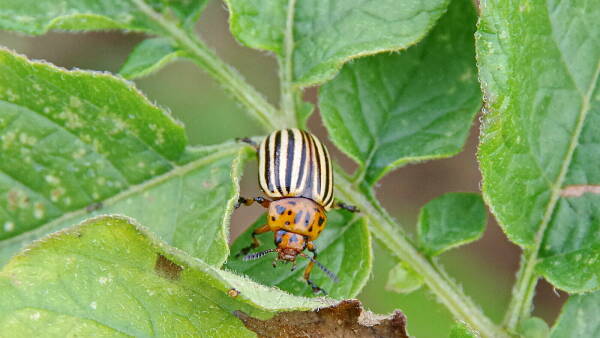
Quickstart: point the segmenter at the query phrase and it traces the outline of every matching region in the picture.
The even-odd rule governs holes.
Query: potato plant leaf
[[[477,338],[480,336],[463,322],[457,322],[451,329],[449,334],[449,338]]]
[[[129,83],[105,73],[65,70],[45,63],[31,62],[6,50],[0,50],[0,264],[26,244],[49,233],[80,222],[92,213],[120,213],[139,218],[165,241],[211,264],[220,265],[228,255],[227,243],[229,215],[238,193],[237,179],[246,151],[236,144],[231,143],[218,146],[186,150],[187,140],[182,126],[145,98]]]
[[[385,287],[386,290],[398,293],[409,293],[418,290],[422,286],[424,282],[423,277],[416,272],[411,268],[404,262],[398,262],[389,272],[387,281]]]
[[[477,47],[481,81],[486,101],[486,106],[478,155],[483,176],[483,195],[505,232],[512,241],[536,254],[540,262],[536,270],[557,287],[572,292],[584,292],[600,289],[600,260],[597,253],[600,246],[600,196],[596,188],[600,183],[599,159],[600,127],[600,41],[597,37],[600,30],[600,2],[567,2],[552,0],[545,2],[518,3],[498,1],[482,1],[482,14],[477,35]]]
[[[15,31],[36,35],[43,34],[50,30],[84,31],[114,29],[160,33],[161,31],[158,25],[144,13],[136,3],[142,3],[169,18],[188,28],[194,25],[207,0],[172,0],[168,1],[154,0],[3,0],[0,9],[0,29]]]
[[[538,317],[529,317],[521,322],[518,328],[518,332],[522,337],[531,338],[546,338],[550,337],[550,329],[547,323],[542,319]]]
[[[151,38],[143,41],[135,48],[121,68],[119,74],[128,79],[133,79],[145,76],[157,71],[170,62],[174,61],[176,58],[184,56],[185,53],[179,49],[167,38]]]
[[[422,39],[446,8],[448,0],[412,0],[399,3],[393,0],[383,0],[374,2],[353,0],[333,0],[329,1],[309,0],[299,1],[287,0],[262,1],[258,0],[226,0],[230,13],[230,27],[233,34],[241,43],[249,47],[271,51],[282,59],[290,58],[292,64],[293,82],[300,87],[322,83],[335,75],[342,64],[356,57],[388,51],[404,49]]]
[[[329,296],[338,299],[351,298],[356,296],[367,281],[371,270],[372,252],[370,234],[365,222],[357,215],[342,211],[333,211],[328,214],[328,225],[315,242],[318,252],[318,261],[338,276],[339,282],[335,283],[316,266],[312,269],[311,280],[328,292]],[[224,267],[239,273],[245,274],[261,284],[275,286],[297,295],[314,296],[313,292],[303,279],[303,271],[308,261],[300,256],[297,261],[297,269],[293,273],[290,269],[291,265],[280,262],[276,268],[271,267],[276,254],[271,254],[253,261],[244,261],[239,257],[234,256],[251,243],[251,234],[254,229],[265,224],[267,219],[262,215],[258,220],[236,239],[231,247],[231,255]],[[275,247],[272,232],[256,236],[261,242],[261,246],[252,251],[256,252]]]
[[[427,203],[420,211],[418,223],[419,242],[424,252],[429,255],[438,255],[447,250],[479,239],[483,235],[487,219],[486,209],[480,195],[473,193],[447,193]]]
[[[226,271],[219,270],[168,245],[127,217],[104,216],[89,220],[78,226],[45,237],[14,257],[0,272],[0,331],[17,337],[34,336],[42,332],[49,336],[81,335],[128,336],[186,336],[193,335],[250,337],[254,336],[232,312],[238,311],[265,321],[279,311],[308,310],[333,305],[333,301],[325,299],[310,299],[293,296],[255,283]]]
[[[319,99],[324,122],[334,143],[361,166],[365,182],[371,185],[391,170],[408,163],[451,156],[460,151],[468,134],[474,116],[481,104],[481,96],[476,77],[473,34],[475,29],[475,11],[470,0],[455,0],[427,38],[414,47],[400,53],[371,56],[346,65],[336,78],[321,88]]]
[[[564,306],[558,319],[551,331],[551,338],[564,338],[587,337],[596,337],[600,336],[600,321],[598,321],[598,314],[600,311],[600,291],[592,293],[579,295],[571,295]]]

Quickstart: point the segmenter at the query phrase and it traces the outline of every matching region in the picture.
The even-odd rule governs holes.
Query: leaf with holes
[[[320,106],[324,122],[334,143],[361,166],[361,174],[367,184],[373,184],[389,171],[405,164],[431,159],[452,156],[461,150],[469,131],[474,116],[481,104],[481,96],[476,77],[473,34],[476,20],[475,12],[470,1],[462,0],[452,2],[447,13],[440,20],[429,36],[416,46],[397,54],[378,55],[366,58],[345,66],[336,78],[322,87],[319,98]]]
[[[447,193],[428,202],[420,211],[418,223],[419,242],[421,247],[425,253],[432,256],[437,255],[452,248],[474,241],[480,238],[483,234],[487,220],[487,216],[486,209],[480,195],[473,193]]]
[[[0,10],[0,29],[15,31],[38,35],[43,34],[50,30],[87,31],[94,30],[119,29],[131,31],[140,31],[156,33],[162,32],[161,28],[148,15],[147,10],[153,10],[190,29],[196,21],[207,0],[174,0],[170,1],[150,0],[68,0],[61,1],[51,0],[3,0]]]
[[[199,335],[249,336],[254,336],[232,312],[241,312],[265,321],[280,311],[309,310],[334,304],[331,300],[296,297],[252,282],[234,274],[217,269],[166,244],[128,218],[105,216],[87,221],[83,224],[44,238],[13,258],[0,272],[0,332],[10,332],[12,336],[34,336],[40,332],[53,336],[88,336],[92,335],[113,336],[173,336]]]
[[[553,0],[547,2],[530,2],[517,5],[499,1],[484,1],[477,36],[477,47],[481,81],[486,99],[486,108],[480,140],[479,159],[483,177],[483,194],[503,229],[512,241],[534,253],[540,261],[537,271],[547,278],[556,287],[574,292],[583,292],[600,289],[600,261],[597,254],[600,243],[600,196],[594,188],[600,184],[600,150],[597,146],[600,142],[600,39],[594,38],[600,30],[600,2],[568,2]],[[568,272],[563,268],[568,265]]]
[[[328,223],[326,228],[315,242],[318,254],[317,260],[338,276],[339,282],[335,283],[322,271],[316,266],[312,269],[311,280],[328,292],[329,296],[338,299],[350,298],[355,297],[365,284],[371,271],[372,252],[369,232],[365,222],[357,214],[353,214],[343,211],[333,211],[328,214]],[[251,232],[258,227],[267,223],[264,214],[258,220],[236,239],[231,248],[232,255],[224,266],[234,271],[245,274],[261,284],[275,286],[297,295],[314,296],[312,291],[303,278],[303,270],[308,262],[300,256],[297,260],[297,270],[292,272],[289,265],[280,262],[275,269],[271,264],[275,256],[266,256],[260,259],[252,261],[245,261],[235,256],[243,248],[251,244]],[[262,244],[252,252],[256,252],[275,247],[273,240],[273,232],[257,236]]]
[[[249,0],[226,0],[230,13],[230,27],[233,34],[242,44],[250,47],[274,52],[291,71],[293,83],[299,86],[307,86],[321,83],[333,77],[338,71],[342,64],[356,57],[389,51],[404,49],[422,39],[446,9],[448,0],[412,0],[399,3],[394,0],[383,0],[374,2],[351,0],[310,1],[280,0],[271,1]]]
[[[153,38],[142,41],[129,56],[127,60],[118,73],[127,79],[133,79],[146,76],[157,71],[174,60],[185,55],[183,51],[177,48],[169,39],[163,38]]]
[[[600,334],[600,321],[598,321],[598,314],[600,311],[600,291],[588,294],[580,295],[571,295],[562,310],[560,315],[551,331],[550,337],[554,338],[577,337],[598,337]]]
[[[186,150],[187,141],[182,127],[160,109],[152,104],[127,82],[104,73],[69,71],[43,63],[33,63],[4,49],[0,52],[0,264],[25,245],[49,233],[77,223],[95,213],[121,213],[138,218],[169,243],[211,264],[220,265],[228,255],[227,243],[229,215],[238,193],[237,181],[241,164],[247,153],[240,145],[232,144]]]

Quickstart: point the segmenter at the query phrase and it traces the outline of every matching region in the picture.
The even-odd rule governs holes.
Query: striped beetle
[[[353,212],[359,211],[355,207],[340,203],[334,203],[333,192],[333,175],[331,162],[327,149],[316,137],[309,132],[293,128],[274,131],[264,139],[259,145],[247,138],[241,140],[254,146],[258,153],[259,171],[258,179],[261,189],[271,200],[261,197],[250,199],[240,197],[236,207],[242,204],[250,205],[255,201],[268,210],[267,224],[252,231],[252,244],[241,250],[238,256],[243,254],[245,261],[256,259],[275,251],[279,256],[272,262],[275,268],[277,261],[291,262],[294,271],[297,255],[310,260],[304,272],[304,278],[313,291],[327,293],[310,280],[311,270],[315,264],[327,274],[332,280],[337,281],[337,276],[317,261],[317,251],[314,242],[326,226],[326,212],[333,207],[343,208]],[[248,255],[249,251],[261,245],[256,235],[271,231],[274,232],[275,248]],[[314,254],[311,257],[304,253],[305,248]]]

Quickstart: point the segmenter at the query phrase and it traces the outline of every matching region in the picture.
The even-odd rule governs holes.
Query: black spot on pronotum
[[[279,214],[283,214],[286,210],[286,208],[282,206],[278,205],[276,207],[276,212]]]
[[[322,226],[325,220],[324,217],[321,216],[318,221],[318,225],[321,226]]]
[[[292,211],[290,210],[286,213],[289,215],[293,214],[292,213]]]
[[[170,260],[161,254],[158,254],[156,260],[154,269],[157,274],[162,277],[167,279],[174,280],[179,280],[183,268]]]
[[[314,231],[313,230],[313,226],[310,226],[308,230],[310,232]]]
[[[291,222],[287,221],[286,220],[285,225],[290,225],[290,223]]]
[[[276,217],[272,216],[271,219],[273,221],[277,220],[276,219]]]

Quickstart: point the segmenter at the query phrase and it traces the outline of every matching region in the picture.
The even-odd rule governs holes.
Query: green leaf
[[[449,336],[451,338],[477,338],[480,336],[463,322],[457,322],[451,329]]]
[[[207,0],[171,0],[167,1],[157,0],[64,0],[60,1],[52,0],[3,0],[0,10],[0,29],[23,32],[29,34],[39,35],[51,30],[86,31],[95,30],[118,29],[159,33],[161,29],[140,8],[136,3],[142,3],[169,18],[178,22],[187,28],[191,27],[196,21]]]
[[[571,295],[566,303],[563,307],[560,315],[551,332],[551,337],[554,338],[598,337],[600,334],[600,321],[598,321],[598,314],[600,311],[600,292],[580,295]]]
[[[430,201],[421,209],[418,222],[419,241],[422,249],[428,255],[434,256],[455,247],[478,240],[483,234],[487,220],[487,214],[485,206],[479,194],[473,193],[447,193]]]
[[[145,76],[157,71],[169,63],[180,57],[184,56],[185,53],[176,47],[169,39],[163,38],[154,38],[145,40],[138,45],[129,56],[119,72],[119,74],[128,79],[133,79]]]
[[[409,293],[418,290],[422,286],[424,282],[423,277],[416,272],[405,263],[403,262],[398,262],[389,272],[387,281],[385,287],[386,290],[398,293]]]
[[[335,283],[324,273],[315,266],[312,271],[311,278],[316,284],[326,290],[329,296],[338,299],[355,297],[360,291],[367,281],[371,270],[372,254],[370,235],[368,228],[362,218],[347,212],[333,211],[328,214],[328,226],[315,242],[318,253],[318,261],[338,276],[339,282]],[[246,262],[234,256],[251,243],[251,234],[254,229],[265,224],[267,220],[263,214],[258,220],[236,239],[231,248],[232,255],[224,266],[234,271],[248,275],[254,280],[265,285],[275,286],[297,295],[314,296],[312,291],[303,278],[303,271],[308,262],[303,257],[298,258],[296,271],[290,271],[291,266],[281,263],[274,269],[271,264],[274,256],[266,256],[261,259]],[[256,252],[274,247],[272,233],[257,236],[262,244],[252,252]]]
[[[317,0],[304,1],[286,0],[263,1],[257,0],[226,0],[230,13],[230,28],[233,34],[242,44],[254,48],[272,51],[280,58],[290,60],[292,65],[293,81],[297,86],[307,86],[321,83],[333,77],[344,63],[356,57],[389,51],[404,49],[422,39],[446,8],[448,0],[404,1],[400,4],[393,0],[384,0],[373,2],[353,0],[334,0],[325,2]]]
[[[548,338],[550,335],[550,330],[547,323],[543,319],[536,317],[531,317],[524,320],[520,323],[518,328],[520,336],[526,338]]]
[[[211,264],[220,265],[226,259],[229,215],[238,193],[239,167],[247,153],[241,146],[231,143],[212,147],[185,150],[187,141],[182,127],[160,109],[149,102],[129,83],[105,73],[66,70],[43,63],[31,62],[6,50],[0,50],[0,264],[25,245],[49,233],[77,223],[95,213],[121,213],[138,218],[169,243]]]
[[[486,99],[486,107],[480,139],[479,160],[483,178],[483,195],[510,240],[531,251],[542,261],[538,270],[557,287],[572,292],[583,292],[600,289],[600,266],[596,259],[577,259],[580,253],[582,258],[600,246],[600,196],[596,188],[600,183],[599,158],[600,128],[600,89],[598,76],[600,72],[600,40],[593,38],[600,29],[600,22],[596,20],[600,11],[600,2],[562,2],[554,0],[547,2],[531,2],[520,4],[498,1],[482,2],[482,14],[477,35],[477,48],[480,67],[480,78]],[[575,263],[566,274],[564,267],[571,262]]]
[[[373,184],[389,171],[405,164],[426,160],[451,156],[460,151],[468,134],[474,116],[481,104],[481,96],[476,77],[473,36],[475,21],[475,13],[471,1],[457,0],[452,3],[446,15],[442,18],[429,36],[416,46],[400,53],[372,56],[347,65],[334,80],[322,87],[319,98],[321,111],[325,124],[334,143],[362,167],[361,176],[368,184]]]
[[[234,316],[233,311],[241,311],[251,316],[267,319],[278,311],[309,310],[332,304],[324,299],[314,300],[292,296],[254,283],[237,275],[216,269],[205,263],[167,245],[142,227],[125,217],[104,216],[87,221],[83,224],[44,238],[13,258],[0,273],[0,332],[10,332],[12,336],[31,336],[42,332],[50,336],[78,335],[133,336],[181,336],[198,335],[255,336]]]

